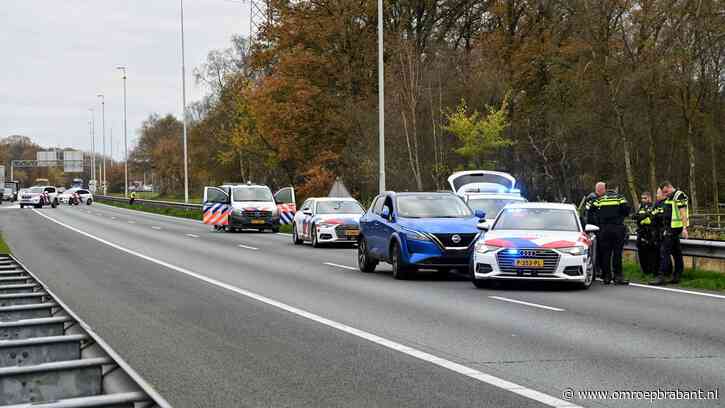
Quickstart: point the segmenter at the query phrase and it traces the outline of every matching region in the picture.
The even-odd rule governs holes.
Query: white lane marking
[[[156,226],[152,226],[151,228],[155,230],[160,230],[163,228]]]
[[[721,295],[708,293],[682,289],[672,288],[642,284],[630,283],[630,286],[635,286],[635,287],[666,291],[671,292],[687,294],[708,297],[720,299],[725,299],[725,295]]]
[[[583,408],[572,403],[483,372],[481,371],[379,336],[369,332],[346,325],[264,296],[217,280],[124,247],[66,224],[42,213],[34,210],[38,214],[51,221],[68,229],[121,251],[156,264],[216,286],[280,309],[293,314],[396,351],[493,386],[556,408]]]
[[[341,268],[349,270],[353,270],[357,271],[359,269],[355,267],[353,267],[327,262],[325,262],[322,264],[334,267]]]
[[[128,221],[129,224],[134,224],[137,222],[133,221]]]
[[[489,296],[489,298],[507,302],[519,304],[538,308],[555,311],[559,312],[566,311],[564,309],[553,307],[522,301],[508,298],[504,297],[494,296]]]
[[[185,234],[185,236],[192,238],[199,238],[199,235],[191,234]]]
[[[244,249],[253,250],[259,250],[259,248],[254,247],[241,244],[240,244],[237,246]]]
[[[287,236],[287,237],[291,237],[293,235],[290,233],[284,233],[280,232],[276,234],[278,235]]]
[[[111,219],[114,220],[117,218],[112,216]]]

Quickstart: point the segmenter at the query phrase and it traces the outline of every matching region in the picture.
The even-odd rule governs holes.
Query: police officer
[[[686,194],[682,191],[674,188],[670,182],[666,181],[659,185],[665,197],[662,207],[662,237],[660,245],[660,267],[656,279],[650,284],[655,285],[661,285],[665,284],[664,275],[668,270],[672,270],[672,278],[670,282],[674,284],[679,283],[684,269],[684,265],[680,242],[681,237],[688,239],[688,232],[687,228],[689,223],[688,198]],[[672,261],[671,256],[674,260],[674,268],[672,268]]]
[[[629,216],[631,209],[625,197],[614,190],[607,190],[604,194],[596,199],[592,204],[593,211],[600,228],[599,242],[600,248],[598,252],[602,259],[600,265],[602,269],[602,278],[606,286],[612,282],[612,272],[613,272],[615,285],[626,285],[629,283],[624,278],[622,268],[622,255],[627,232],[624,223],[625,218]]]
[[[657,232],[655,217],[653,213],[654,207],[651,194],[648,192],[643,192],[638,210],[633,216],[637,226],[637,240],[638,256],[641,270],[645,274],[649,274],[656,275],[659,269],[659,247],[658,230]]]
[[[129,198],[129,205],[133,205],[135,201],[136,194],[135,191],[132,191]]]
[[[595,186],[595,191],[587,196],[584,202],[584,210],[582,220],[582,224],[585,225],[589,224],[597,226],[601,228],[600,224],[597,218],[597,213],[593,205],[595,201],[606,193],[606,184],[602,181],[598,181]],[[601,251],[601,230],[595,234],[596,238],[594,248],[594,254],[596,262],[595,265],[595,276],[601,277],[603,269],[602,265],[604,258]]]

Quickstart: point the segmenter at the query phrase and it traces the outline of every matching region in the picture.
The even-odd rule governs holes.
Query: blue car
[[[392,265],[394,279],[406,279],[418,269],[435,269],[445,271],[457,268],[468,268],[474,244],[480,233],[476,225],[486,216],[480,211],[474,213],[459,197],[452,193],[404,193],[386,192],[376,197],[370,208],[360,219],[360,236],[358,248],[358,262],[360,270],[364,272],[373,272],[380,261],[385,261]]]

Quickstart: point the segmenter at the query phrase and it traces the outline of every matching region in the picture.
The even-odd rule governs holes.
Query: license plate
[[[346,233],[347,236],[359,236],[360,232],[359,230],[347,230]]]
[[[265,224],[265,220],[259,219],[255,219],[250,221],[252,222],[250,223],[255,224]]]
[[[517,259],[515,262],[515,266],[521,268],[543,268],[544,266],[544,260],[542,259]]]

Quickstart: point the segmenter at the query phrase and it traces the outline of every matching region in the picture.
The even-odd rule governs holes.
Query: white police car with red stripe
[[[359,219],[365,211],[358,201],[352,198],[340,198],[324,197],[322,198],[309,198],[304,202],[300,211],[294,216],[292,238],[294,244],[299,245],[306,241],[311,242],[314,247],[327,243],[356,243],[360,233]]]
[[[293,217],[295,212],[294,191],[292,187],[283,188],[273,195],[269,187],[248,183],[233,184],[229,183],[216,187],[204,187],[203,223],[214,225],[216,230],[234,231],[247,229],[279,231],[280,224],[289,223]]]
[[[19,201],[20,208],[23,208],[27,206],[31,206],[37,208],[41,208],[44,206],[50,205],[52,208],[56,208],[58,204],[58,193],[56,187],[50,186],[34,186],[32,187],[21,191]]]
[[[599,229],[592,225],[582,226],[574,205],[551,203],[516,203],[505,206],[493,222],[485,222],[478,225],[485,234],[477,241],[471,264],[471,272],[474,285],[480,288],[487,286],[492,280],[521,280],[571,282],[585,289],[590,287],[594,279],[595,252],[592,247],[595,245],[593,233]]]

